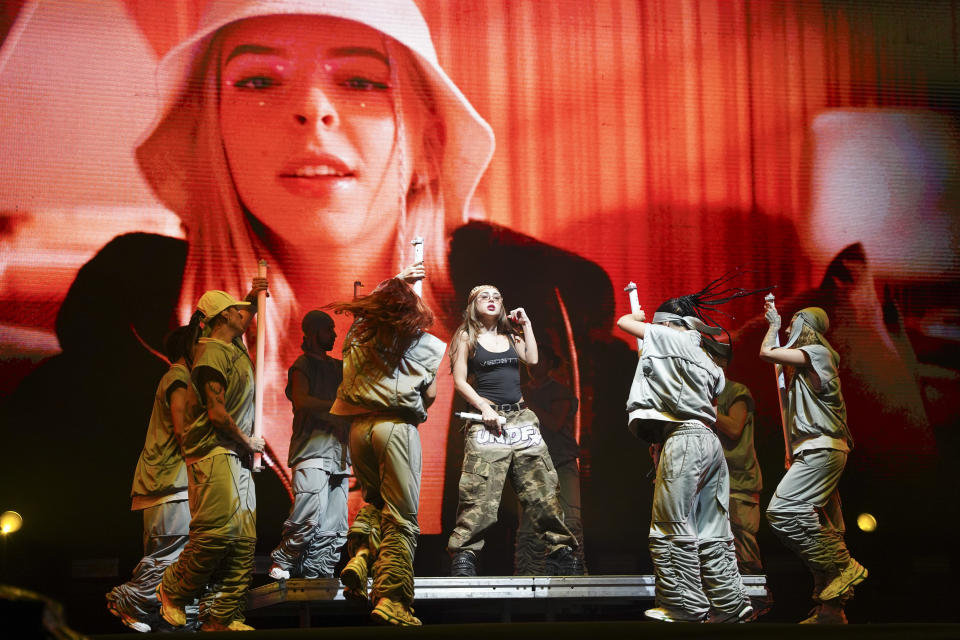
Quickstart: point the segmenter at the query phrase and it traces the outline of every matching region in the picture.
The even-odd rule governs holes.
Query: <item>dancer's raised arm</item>
[[[781,365],[798,366],[809,366],[809,357],[800,349],[780,347],[778,335],[781,324],[781,319],[772,301],[766,301],[764,306],[765,318],[769,324],[768,329],[760,348],[760,358],[765,361]],[[790,334],[790,328],[786,333]]]
[[[637,338],[644,339],[647,325],[645,321],[645,312],[640,308],[636,313],[627,314],[619,318],[616,325],[622,330]]]

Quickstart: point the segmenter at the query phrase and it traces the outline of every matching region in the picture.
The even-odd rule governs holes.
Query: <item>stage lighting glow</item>
[[[21,515],[14,511],[6,511],[0,515],[0,534],[5,535],[12,533],[20,529],[23,521]]]
[[[876,530],[877,526],[877,520],[871,513],[861,513],[857,518],[857,524],[860,529],[865,532],[872,532]]]

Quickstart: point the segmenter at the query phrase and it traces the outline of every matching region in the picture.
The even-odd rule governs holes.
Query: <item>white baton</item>
[[[265,368],[266,298],[266,291],[259,291],[257,298],[257,311],[256,354],[255,387],[255,409],[253,431],[253,437],[262,437],[263,425],[263,401]],[[261,258],[258,264],[258,277],[267,278],[267,262]],[[253,468],[255,472],[262,470],[262,453],[254,453]]]
[[[413,239],[411,243],[414,247],[414,263],[421,263],[424,259],[424,241],[423,237],[418,236]],[[423,284],[422,278],[413,283],[414,292],[422,298]]]
[[[455,412],[455,416],[462,419],[477,422],[482,422],[483,418],[481,414],[477,413],[465,412]],[[506,417],[498,415],[498,424],[502,426],[506,424]]]
[[[637,291],[637,285],[631,280],[624,289],[628,294],[632,314],[638,314],[641,308],[639,302]],[[643,345],[643,339],[638,337],[637,339],[638,353],[638,358],[642,351]]]

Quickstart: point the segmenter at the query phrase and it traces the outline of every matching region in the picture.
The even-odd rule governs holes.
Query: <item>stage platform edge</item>
[[[462,604],[472,600],[484,600],[488,605],[500,600],[509,611],[510,603],[521,604],[539,600],[547,604],[586,602],[601,606],[605,603],[615,605],[653,599],[655,582],[653,575],[595,575],[554,577],[532,576],[436,577],[415,577],[415,589],[418,606],[434,603]],[[339,581],[335,579],[288,579],[269,583],[249,590],[247,610],[259,613],[303,615],[306,609],[331,612],[355,609],[356,604],[345,599]],[[742,576],[748,593],[752,598],[767,595],[766,575]]]

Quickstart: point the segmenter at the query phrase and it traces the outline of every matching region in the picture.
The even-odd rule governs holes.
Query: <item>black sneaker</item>
[[[475,553],[471,551],[460,551],[453,555],[451,567],[451,577],[474,577],[478,575],[477,570],[477,558]]]
[[[573,551],[568,546],[563,546],[558,549],[548,556],[546,565],[547,573],[551,576],[567,576],[578,575],[577,571],[578,561]]]

